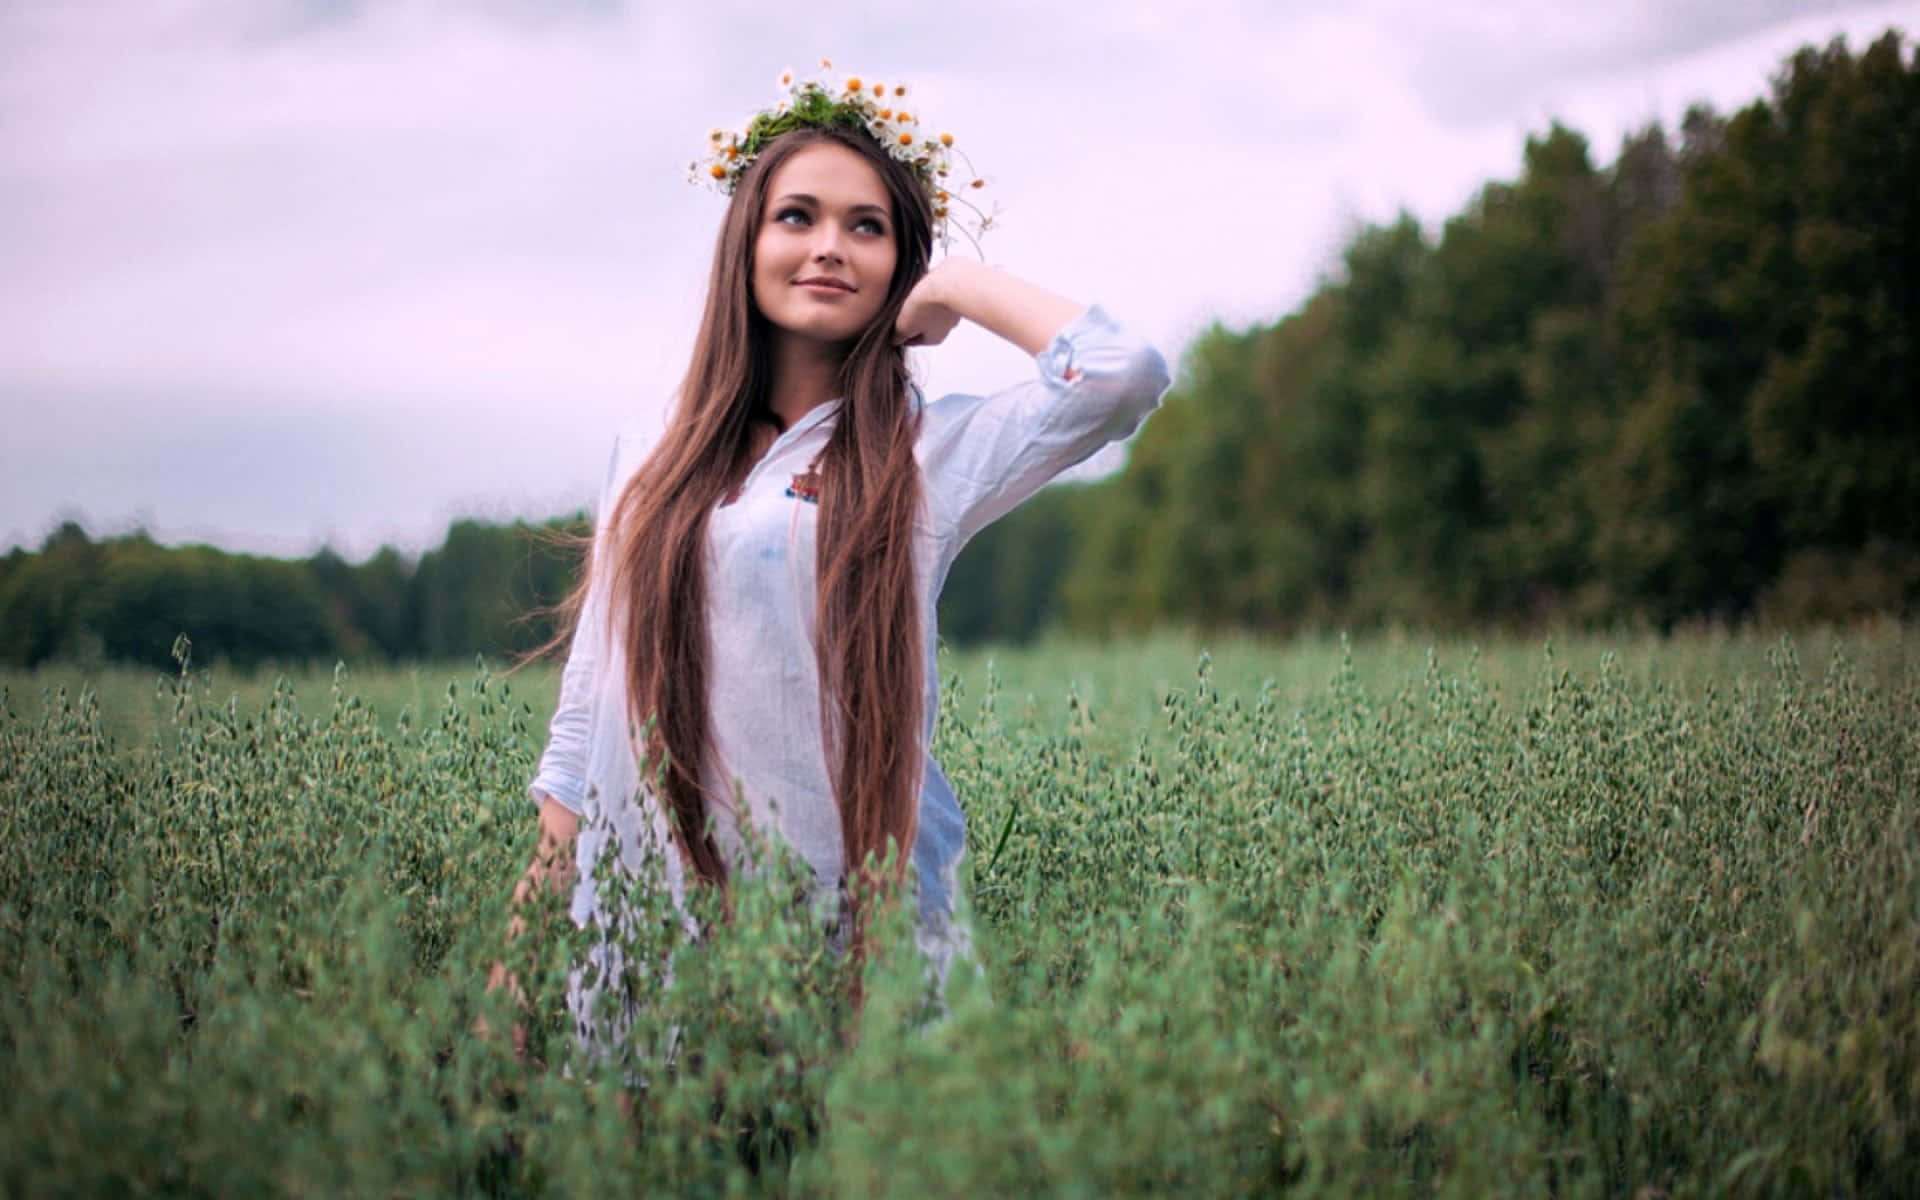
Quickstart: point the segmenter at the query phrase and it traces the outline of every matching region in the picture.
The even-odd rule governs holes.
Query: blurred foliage
[[[484,672],[384,716],[361,698],[410,688],[358,676],[306,694],[274,685],[242,705],[196,674],[114,678],[126,694],[4,692],[0,752],[0,1194],[574,1195],[611,1188],[665,1195],[1727,1195],[1912,1196],[1920,1179],[1920,737],[1910,628],[1825,638],[1822,662],[1802,666],[1803,643],[1701,635],[1606,650],[1506,643],[1434,654],[1390,637],[1283,649],[1237,642],[1197,666],[1169,642],[1011,656],[1004,670],[954,655],[934,736],[973,829],[964,876],[982,972],[959,973],[935,1022],[903,927],[888,925],[857,1024],[844,1001],[849,980],[778,859],[740,885],[729,916],[703,897],[693,938],[643,875],[628,886],[625,985],[639,1002],[634,1030],[601,1062],[579,1053],[562,1000],[564,976],[595,944],[550,903],[506,954],[531,996],[527,1011],[483,987],[535,829],[523,790],[545,713]],[[154,702],[167,718],[134,746],[104,732],[101,710]],[[477,1016],[527,1027],[528,1054],[471,1032]]]
[[[204,546],[163,548],[141,533],[94,542],[78,524],[66,523],[47,538],[37,553],[17,549],[0,562],[0,663],[31,668],[55,660],[87,665],[108,661],[164,666],[176,635],[189,633],[205,659],[245,667],[267,662],[410,660],[525,653],[546,643],[556,631],[553,611],[573,586],[588,527],[584,514],[535,526],[456,521],[443,544],[412,562],[386,547],[363,563],[350,564],[328,548],[301,562],[235,554]]]

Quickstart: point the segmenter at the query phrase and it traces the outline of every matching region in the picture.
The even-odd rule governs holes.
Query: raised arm
[[[924,276],[909,295],[896,322],[896,337],[905,345],[932,345],[940,343],[963,318],[1017,345],[1029,355],[1036,355],[1086,307],[999,269],[969,260],[948,259]]]
[[[951,260],[926,276],[904,304],[897,328],[914,344],[930,344],[943,338],[961,318],[968,319],[1020,346],[1034,357],[1036,375],[988,396],[948,395],[927,407],[920,448],[934,509],[953,553],[981,529],[1024,501],[1052,478],[1108,443],[1128,437],[1157,405],[1170,380],[1164,359],[1148,342],[1111,319],[1099,306],[1084,307],[1002,271],[962,260]]]

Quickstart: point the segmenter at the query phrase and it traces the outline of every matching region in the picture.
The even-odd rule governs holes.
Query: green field
[[[533,829],[524,790],[554,691],[551,667],[492,676],[472,665],[169,678],[143,672],[5,674],[0,742],[0,1193],[581,1194],[610,1187],[674,1195],[1330,1194],[1906,1196],[1920,1189],[1920,672],[1909,628],[1890,624],[1784,639],[1719,633],[1430,643],[1412,635],[1274,644],[1182,638],[947,654],[937,749],[970,814],[969,893],[982,974],[958,980],[934,1022],[896,920],[853,1015],[845,976],[770,868],[694,941],[641,889],[634,960],[673,960],[674,986],[650,991],[622,1062],[577,1061],[558,982],[580,947],[556,911],[510,954],[532,994],[527,1053],[470,1033],[477,1014],[504,1029],[514,1011],[481,987]]]

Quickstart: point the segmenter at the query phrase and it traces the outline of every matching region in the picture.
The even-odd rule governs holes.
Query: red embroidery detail
[[[786,490],[786,495],[810,503],[818,503],[822,478],[817,472],[811,470],[794,475],[789,486]]]

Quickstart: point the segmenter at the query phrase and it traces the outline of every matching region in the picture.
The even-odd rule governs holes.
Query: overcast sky
[[[589,500],[622,421],[660,410],[683,371],[723,199],[682,182],[711,125],[734,122],[774,99],[777,72],[819,61],[916,88],[923,121],[955,133],[1003,211],[983,249],[988,260],[1107,310],[1153,337],[1172,360],[1208,321],[1269,322],[1304,300],[1355,228],[1408,209],[1434,228],[1487,180],[1515,174],[1524,138],[1557,118],[1589,135],[1598,161],[1611,161],[1623,133],[1705,101],[1727,112],[1757,97],[1793,48],[1843,35],[1856,52],[1890,25],[1920,33],[1920,3],[1828,0],[1113,0],[1105,5],[1026,3],[624,3],[602,0],[0,0],[0,547],[37,543],[63,517],[106,535],[143,525],[160,539],[302,555],[326,541],[356,558],[389,541],[417,551],[436,543],[453,516],[546,516]],[[935,392],[992,389],[1031,369],[1016,351],[967,331],[920,356],[921,377]]]

